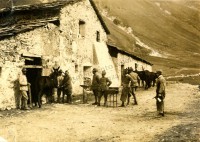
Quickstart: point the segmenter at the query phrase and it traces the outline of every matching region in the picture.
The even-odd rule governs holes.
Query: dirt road
[[[200,141],[200,92],[197,86],[194,86],[186,84],[167,84],[167,95],[165,101],[165,107],[166,113],[165,117],[157,116],[156,111],[155,100],[151,98],[155,97],[155,88],[151,88],[147,92],[140,87],[137,93],[138,105],[130,105],[124,108],[119,107],[115,108],[109,107],[97,107],[90,104],[74,104],[70,105],[66,104],[50,104],[44,105],[42,109],[36,108],[29,111],[12,110],[0,112],[0,136],[10,142],[74,142],[78,141],[83,142],[143,142],[153,141],[151,142],[160,141]]]

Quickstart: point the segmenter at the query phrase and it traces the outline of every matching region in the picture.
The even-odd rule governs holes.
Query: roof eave
[[[97,7],[93,1],[94,0],[89,0],[89,1],[95,12],[100,22],[106,33],[106,34],[110,34],[110,32],[107,26],[106,25],[106,24],[103,19]]]
[[[153,64],[145,60],[140,58],[140,57],[133,55],[133,53],[130,53],[121,49],[117,46],[112,44],[113,43],[107,43],[107,45],[116,49],[122,53],[122,54],[126,54],[131,57],[145,63],[151,65],[152,67]]]

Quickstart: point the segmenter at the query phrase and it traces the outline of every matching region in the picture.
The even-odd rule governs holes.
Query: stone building
[[[139,57],[138,57],[122,48],[122,46],[120,49],[120,47],[110,43],[107,44],[109,51],[109,53],[112,58],[113,61],[115,65],[115,69],[119,78],[119,84],[121,84],[122,76],[124,69],[131,67],[135,70],[139,71],[146,70],[152,71],[152,64],[149,62]]]
[[[15,96],[19,93],[18,88],[18,76],[23,67],[27,68],[27,76],[28,80],[32,85],[31,87],[34,91],[34,84],[36,76],[42,71],[42,75],[48,76],[56,62],[64,72],[67,69],[72,77],[73,89],[73,94],[81,94],[83,89],[79,86],[84,82],[85,77],[92,78],[92,70],[95,66],[99,71],[106,70],[107,76],[111,78],[113,87],[118,87],[120,83],[119,73],[120,69],[116,70],[116,66],[112,57],[110,56],[107,44],[107,34],[109,34],[109,30],[106,26],[92,0],[66,0],[64,1],[60,1],[49,3],[16,6],[9,8],[2,8],[0,11],[0,109],[11,108],[15,107]]]

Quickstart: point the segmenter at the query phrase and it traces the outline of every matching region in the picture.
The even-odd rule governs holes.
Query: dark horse
[[[150,88],[152,86],[152,82],[154,87],[155,83],[156,77],[156,73],[148,71],[149,70],[144,70],[142,71],[135,71],[137,72],[139,76],[142,81],[143,85],[145,88],[146,89]],[[144,84],[145,81],[145,86]]]
[[[52,103],[53,101],[52,97],[53,99],[52,93],[53,95],[53,88],[57,88],[58,83],[57,82],[58,70],[60,69],[54,69],[54,71],[48,76],[41,76],[41,72],[40,75],[37,76],[36,83],[36,89],[37,99],[35,103],[36,104],[37,102],[40,109],[42,104],[41,98],[42,99],[43,94],[46,94],[46,98],[47,96],[48,100],[49,98]]]

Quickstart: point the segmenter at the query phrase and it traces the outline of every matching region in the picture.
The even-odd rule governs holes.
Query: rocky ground
[[[200,92],[197,85],[182,84],[178,83],[174,84],[167,84],[167,95],[165,101],[165,110],[166,114],[165,117],[157,116],[156,112],[155,99],[151,99],[155,96],[155,88],[151,88],[148,90],[143,90],[141,87],[137,92],[138,105],[129,105],[124,108],[118,107],[116,108],[91,105],[92,101],[89,101],[89,104],[82,104],[80,100],[74,100],[73,104],[46,104],[40,109],[36,107],[29,111],[14,110],[4,111],[0,111],[0,137],[10,142],[67,142],[73,142],[77,141],[84,142],[127,142],[155,142],[164,141],[168,142],[189,141],[195,142],[200,141]],[[120,105],[120,100],[117,104]]]

